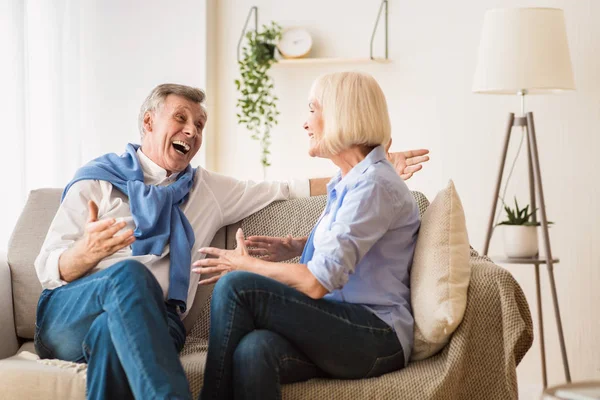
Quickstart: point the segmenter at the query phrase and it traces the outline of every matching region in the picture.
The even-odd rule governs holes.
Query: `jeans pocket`
[[[377,377],[384,374],[402,369],[405,366],[404,353],[401,348],[399,351],[391,355],[377,358],[376,359],[370,371],[366,374],[365,378]]]

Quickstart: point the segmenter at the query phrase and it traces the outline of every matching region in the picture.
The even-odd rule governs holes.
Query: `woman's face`
[[[323,125],[322,110],[320,105],[316,99],[309,99],[309,112],[307,120],[304,124],[304,128],[308,134],[309,138],[309,155],[312,157],[325,157],[325,153],[321,147],[321,142],[323,135]]]

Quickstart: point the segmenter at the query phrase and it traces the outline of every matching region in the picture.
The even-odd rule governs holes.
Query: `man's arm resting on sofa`
[[[14,355],[18,349],[18,343],[14,319],[12,288],[10,271],[5,253],[0,253],[0,359],[6,358]]]
[[[332,178],[314,178],[309,180],[310,190],[310,196],[316,196],[323,195],[327,194],[327,184],[330,180]]]

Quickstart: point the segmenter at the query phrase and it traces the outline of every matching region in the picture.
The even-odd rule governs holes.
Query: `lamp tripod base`
[[[494,217],[496,212],[503,175],[512,128],[518,126],[524,127],[527,134],[529,187],[531,210],[537,210],[536,195],[540,203],[539,207],[541,220],[542,235],[546,257],[544,261],[547,267],[551,293],[559,339],[563,367],[566,381],[571,382],[570,370],[566,350],[554,275],[554,263],[550,243],[547,217],[543,189],[533,114],[529,112],[523,117],[515,117],[514,113],[509,114],[504,145],[489,219],[483,253],[487,256],[494,227]],[[547,388],[547,373],[541,296],[540,273],[539,268],[540,260],[538,256],[532,264],[535,264],[536,298],[538,317],[538,326],[540,337],[540,343],[543,387]],[[534,212],[532,222],[537,222],[536,216]]]

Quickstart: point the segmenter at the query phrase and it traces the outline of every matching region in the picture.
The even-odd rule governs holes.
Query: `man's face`
[[[166,170],[168,174],[180,172],[184,170],[201,147],[203,130],[206,122],[206,114],[199,104],[180,96],[171,94],[166,97],[162,105],[153,112],[147,112],[144,118],[144,124],[145,134],[142,145],[142,152],[158,165]]]

